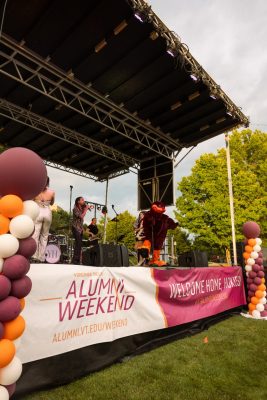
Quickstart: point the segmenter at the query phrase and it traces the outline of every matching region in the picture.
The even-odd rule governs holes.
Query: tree
[[[116,233],[116,221],[112,221],[111,219],[108,219],[106,235],[106,239],[107,243],[112,242],[116,243],[116,239],[119,244],[124,244],[128,249],[133,250],[134,248],[135,241],[133,225],[136,218],[127,211],[121,213],[117,218],[117,236]],[[103,236],[104,218],[99,221],[99,230]]]
[[[174,230],[169,230],[167,234],[168,241],[169,245],[169,253],[170,255],[172,251],[171,248],[172,237],[175,244],[176,252],[177,253],[173,256],[177,256],[177,254],[181,254],[183,253],[191,250],[192,246],[191,242],[189,238],[189,234],[184,231],[179,227],[178,227]]]
[[[211,248],[221,250],[230,247],[231,239],[231,228],[227,170],[225,149],[221,149],[215,154],[204,154],[195,163],[191,175],[182,179],[178,186],[181,193],[176,202],[177,211],[175,213],[182,226],[195,236],[195,243],[202,250]],[[249,220],[253,220],[261,224],[262,231],[261,238],[265,237],[267,232],[266,221],[267,204],[266,189],[266,168],[267,148],[267,136],[260,131],[253,132],[245,130],[240,132],[235,130],[230,137],[231,164],[234,198],[236,237],[237,241],[243,240],[242,227],[243,223]]]
[[[69,228],[69,213],[64,210],[60,208],[56,211],[52,210],[52,223],[50,229],[51,233],[56,234],[67,234],[68,236]]]

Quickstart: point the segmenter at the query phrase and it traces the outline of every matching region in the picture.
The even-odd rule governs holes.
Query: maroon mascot
[[[168,229],[175,229],[179,224],[175,222],[171,218],[164,214],[165,210],[165,203],[158,201],[153,202],[149,211],[145,213],[143,221],[144,235],[146,240],[144,241],[143,248],[148,249],[148,253],[150,253],[151,244],[153,251],[152,259],[149,264],[165,265],[165,262],[160,260],[160,251],[162,247],[167,234]]]

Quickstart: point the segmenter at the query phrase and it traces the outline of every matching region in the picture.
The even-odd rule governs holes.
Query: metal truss
[[[224,102],[227,112],[234,118],[238,120],[241,125],[248,126],[249,124],[249,118],[244,115],[240,110],[217,84],[190,53],[187,45],[181,42],[180,37],[174,32],[169,30],[166,26],[152,10],[145,0],[128,0],[128,2],[132,8],[142,14],[144,21],[151,23],[160,36],[166,40],[166,47],[172,49],[174,55],[187,71],[189,73],[193,75],[197,79],[202,81],[208,88],[211,94],[220,99]]]
[[[70,129],[23,108],[5,100],[0,98],[0,114],[15,121],[33,128],[57,138],[58,139],[72,144],[99,155],[117,162],[124,165],[124,166],[137,168],[138,161],[137,160],[122,153],[106,145]]]
[[[70,167],[65,165],[65,164],[54,162],[50,160],[44,160],[45,165],[49,167],[53,168],[66,172],[86,178],[96,181],[101,182],[103,182],[131,172],[129,169],[125,169],[109,174],[105,176],[98,177],[94,175],[85,172],[85,171]]]
[[[0,40],[1,45],[0,58],[0,73],[24,85],[77,112],[87,118],[147,148],[153,152],[164,156],[170,159],[173,159],[173,152],[183,147],[179,142],[135,116],[122,107],[117,105],[106,97],[91,88],[91,84],[86,85],[77,79],[75,77],[72,71],[68,73],[51,64],[48,59],[43,58],[24,47],[24,43],[18,44],[12,39],[3,34]]]

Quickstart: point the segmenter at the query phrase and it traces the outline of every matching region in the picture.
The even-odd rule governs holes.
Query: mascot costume
[[[143,244],[142,251],[144,258],[148,259],[152,247],[152,258],[149,264],[155,264],[159,266],[166,265],[164,261],[160,260],[160,252],[167,234],[168,229],[175,229],[179,224],[175,222],[171,218],[164,214],[165,210],[165,203],[158,201],[153,202],[149,211],[145,213],[143,221],[143,225],[145,240]]]

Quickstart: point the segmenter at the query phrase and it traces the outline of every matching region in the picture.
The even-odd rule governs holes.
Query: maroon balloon
[[[253,291],[249,290],[248,292],[248,296],[253,297],[255,295],[255,291]]]
[[[10,385],[4,385],[4,386],[7,390],[9,394],[9,397],[11,397],[14,393],[16,389],[16,383],[14,383]]]
[[[252,298],[248,296],[247,299],[247,303],[250,303],[251,299]]]
[[[253,271],[250,271],[249,274],[250,279],[251,278],[255,278],[257,275],[257,273]]]
[[[30,278],[27,276],[25,276],[21,278],[16,280],[13,280],[11,284],[11,295],[12,295],[20,299],[27,296],[31,290],[32,286],[32,282]]]
[[[257,277],[262,278],[264,278],[265,274],[264,275],[264,271],[261,271],[257,272]]]
[[[5,276],[4,275],[0,275],[0,300],[6,299],[5,298],[9,295],[11,288],[11,283],[9,279]]]
[[[263,258],[258,257],[255,261],[255,263],[259,265],[263,265]]]
[[[265,310],[260,313],[261,315],[261,317],[267,317],[267,311]]]
[[[254,264],[252,267],[252,269],[254,272],[258,272],[260,270],[260,266],[258,264]]]
[[[254,277],[254,281],[255,285],[259,285],[263,282],[261,282],[261,278],[260,277],[256,277],[255,279]]]
[[[19,248],[17,252],[17,254],[19,254],[27,258],[29,258],[36,252],[37,246],[36,241],[31,237],[27,237],[29,238],[19,240]]]
[[[249,290],[253,292],[254,292],[258,289],[257,284],[256,286],[253,282],[252,284],[250,284]]]
[[[260,228],[258,224],[256,222],[252,221],[245,222],[242,228],[243,233],[248,239],[251,238],[257,238],[260,234]]]
[[[0,156],[0,196],[11,194],[19,196],[23,200],[31,200],[41,192],[45,186],[47,179],[47,173],[45,165],[42,159],[34,152],[28,149],[20,147],[16,147],[4,151]]]
[[[248,277],[247,280],[248,285],[249,284],[253,283],[253,279]]]
[[[2,339],[4,335],[4,327],[2,323],[0,321],[0,339]]]
[[[19,301],[18,298],[12,296],[8,296],[7,298],[1,301],[0,302],[0,321],[3,322],[9,321],[14,319],[19,315],[21,310],[21,306]]]
[[[3,271],[2,271],[4,275],[11,279],[17,279],[21,278],[28,272],[30,268],[30,264],[28,260],[28,259],[21,255],[17,254],[15,255],[10,257],[6,259],[5,260],[3,266]]]
[[[263,258],[263,252],[261,250],[258,254],[259,257],[262,258]]]

